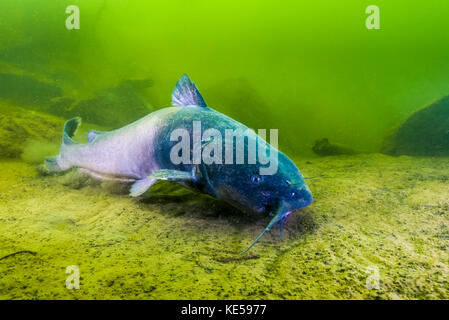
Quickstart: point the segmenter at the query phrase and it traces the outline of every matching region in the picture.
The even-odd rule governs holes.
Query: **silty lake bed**
[[[99,182],[73,172],[62,175],[41,175],[37,165],[17,159],[1,160],[0,193],[0,298],[5,299],[314,299],[393,299],[448,298],[449,236],[449,163],[447,158],[415,158],[406,156],[394,157],[378,154],[363,154],[354,156],[336,156],[294,159],[305,176],[323,176],[308,182],[316,200],[311,206],[292,213],[285,225],[282,239],[278,240],[280,227],[275,227],[247,255],[239,255],[265,227],[270,218],[247,215],[209,197],[188,191],[175,183],[160,182],[141,199],[129,198],[126,186]],[[81,278],[80,290],[66,289],[66,268],[71,265],[79,266]],[[378,288],[368,285],[375,275],[378,270]]]

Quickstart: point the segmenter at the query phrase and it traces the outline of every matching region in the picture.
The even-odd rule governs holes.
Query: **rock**
[[[49,104],[53,98],[59,97],[63,94],[63,90],[52,82],[41,81],[28,75],[11,73],[0,73],[0,97],[10,101],[15,104],[25,106],[43,106]]]
[[[262,114],[266,128],[279,128],[275,116],[272,112],[273,108],[265,102],[264,98],[259,93],[246,78],[238,78],[236,79],[229,79],[222,81],[202,92],[203,96],[207,98],[205,102],[218,109],[222,112],[229,116],[246,124],[249,128],[258,129],[260,125],[260,118],[255,114]]]
[[[66,119],[76,116],[82,117],[85,122],[94,123],[104,126],[113,127],[120,127],[136,120],[146,115],[151,111],[143,90],[153,85],[151,79],[141,79],[127,80],[123,81],[114,87],[100,90],[91,98],[82,100],[76,100],[75,98],[64,95],[64,91],[51,80],[42,80],[37,76],[11,72],[0,73],[0,98],[1,98],[15,105],[24,107],[41,112],[49,113]]]
[[[55,99],[46,111],[53,114],[68,118],[79,116],[85,121],[100,124],[104,126],[119,127],[126,125],[150,113],[151,111],[149,105],[141,91],[146,88],[152,85],[151,79],[144,79],[142,80],[127,80],[114,87],[98,91],[96,96],[89,99],[77,101],[67,97]]]
[[[393,155],[428,156],[449,156],[449,96],[446,96],[413,114],[389,136],[385,140],[381,151],[386,154]]]
[[[48,106],[44,107],[42,111],[66,118],[67,117],[69,116],[69,111],[71,106],[76,100],[72,98],[66,97],[60,97],[52,99],[52,101]]]
[[[312,149],[316,154],[321,156],[340,155],[353,155],[361,152],[359,152],[350,148],[349,147],[338,144],[330,143],[328,139],[326,138],[322,138],[324,139],[317,140],[312,148]]]

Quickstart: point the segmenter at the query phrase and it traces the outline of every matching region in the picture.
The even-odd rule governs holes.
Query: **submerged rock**
[[[73,97],[66,96],[63,89],[57,85],[55,81],[49,80],[42,80],[37,76],[11,72],[0,73],[0,98],[17,106],[21,106],[25,108],[47,113],[65,118],[70,118],[76,116],[81,116],[83,120],[92,123],[96,123],[103,126],[118,127],[128,124],[146,115],[151,111],[143,90],[152,86],[152,79],[146,79],[129,80],[121,81],[117,86],[97,91],[94,97],[82,100],[78,100]]]
[[[276,121],[275,114],[272,112],[273,108],[267,104],[265,100],[259,92],[252,85],[246,78],[237,78],[235,79],[229,79],[219,82],[213,86],[208,88],[204,93],[210,100],[209,104],[218,107],[229,116],[243,122],[251,128],[257,128],[260,123],[260,117],[263,117],[263,121],[267,128],[277,128],[278,124]]]
[[[322,138],[324,139],[317,140],[312,148],[312,149],[316,154],[321,156],[340,155],[352,155],[361,153],[346,146],[345,146],[338,144],[328,142],[330,141],[326,138]]]
[[[66,118],[78,116],[91,123],[96,123],[107,126],[119,127],[130,123],[148,114],[150,111],[149,105],[141,91],[152,85],[151,79],[144,79],[142,80],[127,80],[114,87],[98,91],[96,96],[89,99],[77,101],[68,97],[55,99],[46,111]]]
[[[36,106],[43,106],[51,103],[52,98],[60,97],[63,93],[63,90],[54,83],[40,80],[28,75],[11,73],[0,73],[0,97],[8,100],[17,105]]]
[[[402,125],[400,125],[394,133],[386,138],[382,150],[383,153],[391,155],[431,156],[449,156],[449,95],[412,114]]]

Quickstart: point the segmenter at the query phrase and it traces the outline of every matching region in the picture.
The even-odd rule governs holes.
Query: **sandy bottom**
[[[315,198],[314,205],[290,215],[282,239],[278,242],[279,228],[275,228],[245,256],[239,255],[267,225],[269,218],[248,216],[208,197],[192,193],[172,183],[160,183],[143,199],[133,199],[127,196],[125,187],[97,183],[73,173],[62,176],[40,176],[33,165],[18,161],[0,161],[0,299],[300,299],[396,299],[449,298],[449,159],[399,157],[395,158],[381,155],[362,155],[306,159],[297,159],[297,164],[305,176],[325,175],[320,179],[310,180],[309,184]],[[71,265],[79,266],[81,278],[80,290],[66,289],[66,268]]]

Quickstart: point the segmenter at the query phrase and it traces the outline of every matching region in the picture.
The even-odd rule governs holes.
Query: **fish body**
[[[172,101],[173,106],[156,111],[122,128],[107,132],[89,131],[87,144],[73,142],[72,137],[81,122],[80,118],[71,119],[66,124],[63,131],[63,140],[59,155],[46,159],[47,167],[52,171],[64,171],[74,167],[96,178],[120,181],[132,183],[130,196],[139,196],[149,189],[157,180],[170,180],[179,182],[183,185],[227,202],[244,211],[266,213],[274,216],[269,225],[259,237],[256,242],[278,222],[283,223],[285,219],[292,211],[309,205],[313,200],[311,193],[303,177],[293,162],[285,155],[263,140],[253,131],[241,123],[208,107],[195,85],[184,75],[178,82],[173,92]],[[276,169],[268,174],[260,174],[267,167],[256,161],[249,163],[250,156],[258,157],[261,139],[267,147],[271,156],[276,153]],[[241,138],[240,147],[244,146],[243,162],[237,160],[239,152],[237,140]],[[207,161],[200,157],[207,151],[216,161]],[[173,152],[184,138],[183,144],[178,151]],[[178,161],[181,150],[185,157]],[[228,153],[233,154],[224,160]],[[221,150],[227,151],[225,156]],[[235,135],[228,135],[229,131]]]

